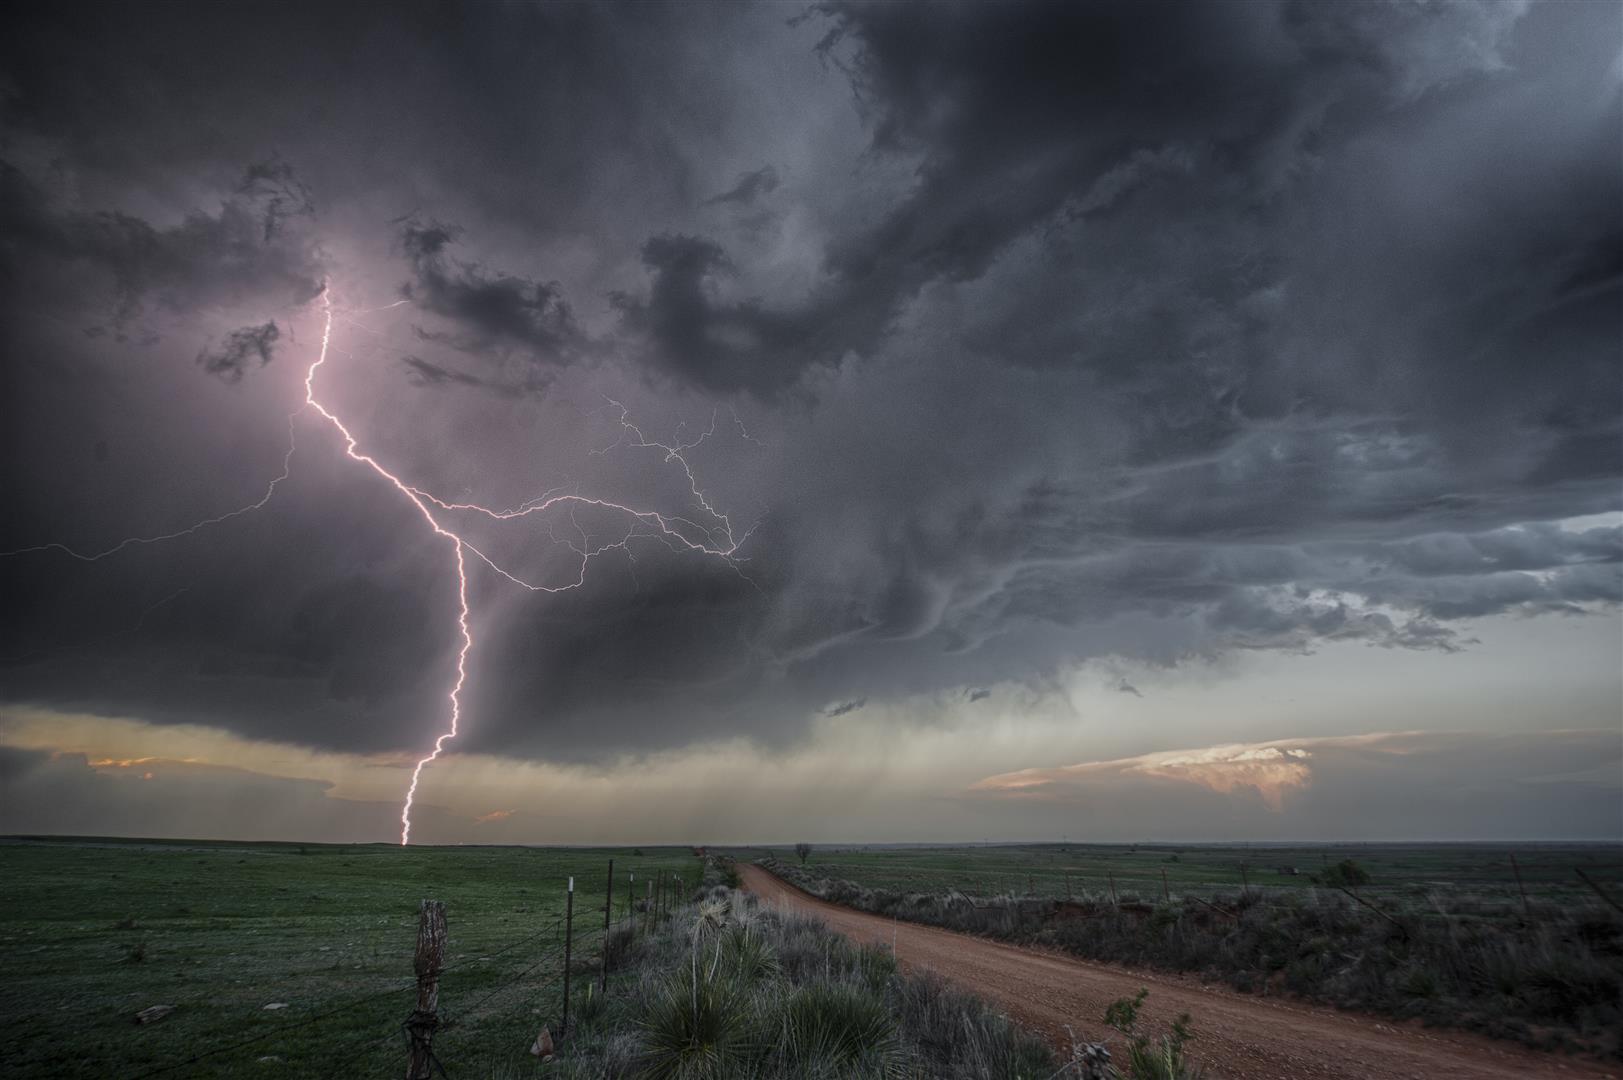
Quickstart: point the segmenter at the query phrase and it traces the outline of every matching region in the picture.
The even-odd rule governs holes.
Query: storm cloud
[[[206,348],[198,354],[197,363],[207,372],[230,382],[239,382],[245,373],[256,365],[262,367],[270,362],[281,333],[275,322],[271,321],[258,326],[243,327],[233,331],[219,345]]]
[[[1182,666],[1255,652],[1309,653],[1342,642],[1443,656],[1473,647],[1476,620],[1541,617],[1615,626],[1623,599],[1623,324],[1619,10],[1602,4],[823,4],[787,20],[783,8],[732,4],[262,11],[172,5],[101,18],[38,6],[0,49],[11,83],[0,150],[9,435],[0,549],[155,535],[251,502],[279,468],[319,338],[323,297],[338,307],[323,385],[366,449],[446,501],[519,508],[550,490],[656,506],[661,513],[749,531],[731,563],[676,549],[645,525],[623,545],[624,516],[586,509],[499,525],[467,516],[481,548],[552,585],[599,549],[585,587],[529,594],[470,561],[478,648],[471,657],[463,749],[594,762],[740,736],[781,749],[827,711],[947,694],[967,705],[992,687],[1047,685],[1091,661]],[[437,726],[457,644],[451,552],[398,493],[354,465],[308,412],[296,413],[293,478],[255,518],[85,565],[54,551],[0,558],[9,601],[0,637],[6,701],[211,725],[263,739],[380,754],[419,746]],[[607,399],[623,403],[644,437],[629,438]]]

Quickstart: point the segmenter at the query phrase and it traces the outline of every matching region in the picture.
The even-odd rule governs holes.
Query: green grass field
[[[9,1077],[261,1076],[387,1076],[404,1071],[402,1023],[415,1003],[412,961],[420,899],[445,901],[450,948],[440,994],[442,1026],[434,1045],[454,1076],[530,1075],[539,1069],[526,1050],[543,1020],[557,1014],[566,879],[576,876],[576,955],[594,954],[602,924],[607,861],[615,859],[616,917],[624,915],[627,873],[636,873],[639,898],[655,872],[677,873],[696,883],[701,868],[687,848],[593,849],[355,846],[56,839],[0,842],[0,942],[10,962],[0,1001],[8,1020],[0,1045]],[[158,1003],[177,1007],[167,1018],[149,1025],[134,1024],[135,1012]]]
[[[1238,890],[1246,881],[1253,890],[1295,890],[1315,887],[1311,876],[1344,859],[1354,859],[1373,879],[1364,892],[1376,897],[1472,896],[1483,899],[1520,900],[1511,855],[1518,865],[1528,896],[1535,901],[1594,900],[1594,895],[1574,871],[1580,868],[1623,901],[1623,846],[1591,844],[1438,844],[1249,845],[1245,846],[1143,844],[1137,845],[1059,844],[952,846],[815,845],[806,868],[826,877],[848,880],[869,888],[936,893],[954,889],[975,895],[1024,894],[1058,897],[1083,893],[1107,894],[1112,884],[1121,896],[1160,897],[1164,888],[1174,896]],[[752,858],[768,852],[786,863],[799,863],[792,847],[734,849],[739,858]],[[1280,874],[1280,867],[1296,868],[1296,875]]]

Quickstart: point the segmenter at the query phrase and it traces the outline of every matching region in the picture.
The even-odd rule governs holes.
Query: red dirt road
[[[1173,976],[1136,972],[856,911],[816,899],[756,866],[738,865],[745,888],[768,903],[816,915],[835,930],[857,941],[893,943],[903,968],[930,970],[1001,1005],[1014,1019],[1060,1046],[1067,1045],[1065,1025],[1071,1025],[1080,1037],[1099,1039],[1106,1031],[1101,1018],[1108,1003],[1146,986],[1150,991],[1143,1015],[1151,1031],[1162,1032],[1177,1013],[1192,1013],[1195,1058],[1207,1065],[1208,1076],[1228,1080],[1296,1080],[1300,1078],[1438,1080],[1507,1080],[1554,1076],[1574,1080],[1623,1076],[1623,1070],[1549,1055],[1466,1033],[1434,1031],[1277,999],[1244,995]],[[1118,1041],[1105,1040],[1120,1061]]]

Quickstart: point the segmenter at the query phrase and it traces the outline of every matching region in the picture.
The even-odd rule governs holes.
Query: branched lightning
[[[102,551],[85,554],[59,542],[54,542],[1,552],[0,559],[43,551],[56,550],[82,562],[96,562],[132,546],[149,545],[183,537],[262,508],[270,502],[280,484],[289,479],[292,459],[295,449],[293,422],[296,412],[288,417],[288,447],[284,456],[282,472],[270,481],[263,495],[256,501],[225,513],[205,519],[183,529],[159,535],[129,537]]]
[[[448,692],[448,726],[435,738],[432,750],[414,765],[401,810],[401,845],[409,844],[412,810],[423,771],[460,732],[462,692],[468,680],[467,660],[475,644],[468,593],[468,553],[506,580],[532,592],[555,593],[582,587],[592,560],[610,550],[620,550],[635,561],[629,546],[638,537],[658,539],[672,550],[719,558],[738,570],[739,551],[754,529],[737,536],[730,518],[715,508],[701,489],[686,454],[716,434],[715,414],[708,429],[692,442],[667,444],[648,440],[630,419],[627,407],[610,398],[622,432],[614,444],[591,453],[600,454],[619,445],[661,451],[664,462],[680,465],[696,504],[715,523],[710,525],[601,498],[552,490],[511,509],[497,510],[475,503],[448,501],[404,480],[359,447],[359,441],[337,414],[317,397],[316,377],[328,361],[335,317],[368,332],[378,332],[336,312],[329,287],[320,295],[323,324],[319,352],[305,372],[303,405],[323,418],[342,438],[346,457],[365,466],[395,488],[419,513],[433,534],[450,543],[457,577],[457,621],[460,638],[454,681]],[[501,565],[439,516],[471,513],[499,523],[526,518],[556,508],[566,508],[581,542],[562,541],[581,558],[575,577],[558,585],[528,581]],[[87,554],[55,542],[0,553],[0,558],[55,549],[81,561],[95,562],[129,547],[179,538],[264,507],[291,473],[295,411],[289,418],[289,443],[281,474],[271,480],[263,496],[255,502],[170,533],[147,537],[130,537],[103,551]],[[625,515],[631,523],[621,539],[593,544],[572,513],[583,506]],[[742,438],[755,443],[735,413],[733,419]],[[374,311],[408,303],[404,299]]]

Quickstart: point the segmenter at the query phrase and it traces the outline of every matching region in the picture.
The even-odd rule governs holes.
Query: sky
[[[0,45],[0,395],[5,404],[0,567],[0,832],[399,842],[404,794],[457,707],[457,733],[417,777],[413,843],[1623,838],[1623,7],[1603,2],[835,3],[21,5]]]

